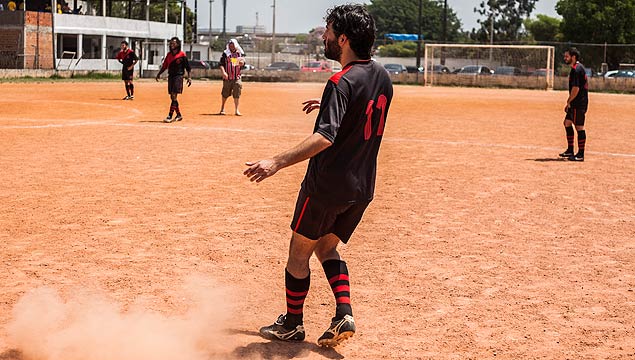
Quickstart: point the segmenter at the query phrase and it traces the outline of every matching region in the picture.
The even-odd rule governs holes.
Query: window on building
[[[120,50],[120,48],[121,42],[125,40],[125,38],[119,37],[114,37],[108,36],[107,38],[106,49],[107,53],[107,58],[114,59],[117,55]]]
[[[101,59],[101,55],[102,47],[101,43],[102,41],[102,36],[96,35],[98,36],[92,35],[84,35],[83,38],[82,45],[84,54],[83,58],[88,59]]]
[[[58,34],[57,39],[57,50],[58,48],[57,57],[60,58],[78,58],[82,54],[78,54],[77,41],[78,43],[78,35],[72,34]]]

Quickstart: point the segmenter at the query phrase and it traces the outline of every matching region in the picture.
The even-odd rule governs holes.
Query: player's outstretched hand
[[[256,162],[245,162],[248,167],[244,172],[244,175],[251,179],[250,181],[259,183],[265,179],[272,176],[279,170],[277,165],[274,160],[261,160]]]
[[[320,104],[321,100],[319,99],[312,99],[306,101],[302,103],[304,105],[303,110],[306,114],[308,114],[315,110],[320,108]]]

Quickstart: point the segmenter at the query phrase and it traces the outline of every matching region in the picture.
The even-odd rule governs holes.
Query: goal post
[[[553,89],[554,83],[555,48],[551,46],[511,45],[480,45],[458,44],[425,44],[424,55],[424,85],[492,87],[542,89],[549,90]]]

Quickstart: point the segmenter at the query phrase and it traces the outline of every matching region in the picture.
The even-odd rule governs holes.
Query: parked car
[[[255,66],[250,64],[246,64],[241,67],[242,72],[243,71],[250,71],[255,70]]]
[[[210,65],[205,61],[199,60],[189,60],[190,65],[192,69],[206,69],[204,70],[210,69]]]
[[[264,68],[266,69],[264,70],[271,71],[300,71],[300,67],[296,64],[292,62],[275,62]]]
[[[465,66],[457,73],[460,75],[468,75],[472,76],[481,75],[490,75],[494,72],[492,70],[485,66],[479,65],[467,65],[469,66]]]
[[[216,60],[209,60],[205,62],[209,65],[210,70],[211,69],[218,69],[220,66],[220,62]]]
[[[331,67],[329,63],[325,61],[312,61],[303,65],[301,69],[302,72],[332,72]]]
[[[497,67],[494,73],[494,75],[519,76],[523,74],[522,70],[516,67],[510,66],[500,66],[502,67]]]
[[[609,78],[612,77],[620,71],[618,70],[609,70],[611,71],[607,71],[604,75],[605,78]]]
[[[585,68],[585,72],[588,78],[592,77],[594,76],[593,69],[591,68]]]
[[[385,64],[384,67],[389,74],[399,74],[407,72],[407,68],[403,65],[399,64]]]
[[[531,73],[532,76],[536,76],[545,77],[547,74],[547,69],[537,69]]]
[[[620,70],[612,76],[610,77],[613,78],[635,78],[635,70]]]
[[[342,67],[338,65],[334,65],[332,68],[332,72],[335,73],[341,72],[342,71]]]
[[[410,66],[406,66],[407,72],[410,73],[423,73],[423,67]]]
[[[446,65],[436,64],[438,65],[433,65],[431,70],[432,70],[433,73],[441,73],[446,74],[451,73],[451,72],[448,67],[444,66]]]

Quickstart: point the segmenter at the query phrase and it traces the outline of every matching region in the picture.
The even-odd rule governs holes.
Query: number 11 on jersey
[[[375,105],[375,100],[370,100],[367,106],[366,114],[367,116],[366,122],[364,130],[364,136],[365,140],[370,140],[372,133],[372,119],[375,108],[381,111],[381,115],[377,132],[376,136],[382,136],[384,131],[385,123],[385,117],[387,102],[386,96],[382,94],[378,98]]]

